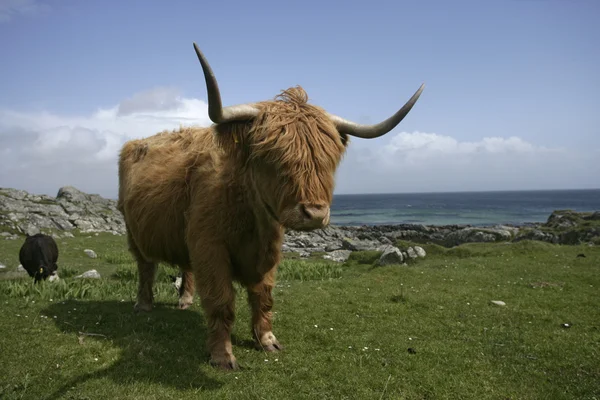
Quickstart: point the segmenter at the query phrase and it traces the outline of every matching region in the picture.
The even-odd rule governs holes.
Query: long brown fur
[[[276,268],[280,259],[284,228],[283,224],[294,224],[293,216],[287,216],[282,210],[297,203],[330,204],[333,196],[334,175],[347,145],[347,137],[341,137],[323,110],[307,103],[307,94],[300,86],[284,91],[272,101],[258,103],[261,111],[254,121],[225,123],[204,128],[192,127],[162,132],[144,139],[128,141],[123,147],[119,159],[119,192],[118,207],[125,217],[130,250],[138,262],[140,285],[136,309],[148,311],[152,308],[152,281],[157,262],[164,262],[179,266],[186,274],[187,281],[180,293],[180,308],[186,308],[195,293],[188,280],[193,276],[207,320],[209,335],[207,343],[214,364],[227,368],[236,368],[236,362],[231,349],[230,334],[234,318],[234,293],[232,282],[236,280],[246,287],[252,312],[252,331],[258,346],[274,351],[281,348],[271,331],[272,288],[274,284]]]

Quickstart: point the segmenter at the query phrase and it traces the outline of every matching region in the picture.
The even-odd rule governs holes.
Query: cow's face
[[[325,227],[330,222],[330,207],[333,197],[335,172],[346,149],[348,138],[338,132],[326,113],[320,108],[306,103],[306,93],[300,88],[292,88],[283,92],[278,101],[263,103],[263,110],[244,132],[234,134],[233,139],[245,154],[243,158],[258,203],[255,206],[264,208],[267,214],[287,228],[295,230],[310,230]]]

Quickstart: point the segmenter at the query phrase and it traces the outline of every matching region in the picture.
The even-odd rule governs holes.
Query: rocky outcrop
[[[64,235],[71,236],[70,231],[76,230],[83,233],[92,232],[110,232],[114,234],[123,234],[125,230],[122,216],[116,208],[116,201],[103,198],[98,195],[84,193],[75,188],[69,186],[60,188],[55,198],[45,195],[34,195],[22,190],[0,188],[0,230],[6,238],[15,238],[19,235],[27,234],[31,235],[39,232],[52,233],[56,236]]]
[[[573,245],[583,243],[600,244],[600,212],[577,212],[570,210],[557,210],[552,213],[544,224],[539,224],[528,229],[524,229],[515,237],[515,241],[526,240],[537,240],[557,244]]]

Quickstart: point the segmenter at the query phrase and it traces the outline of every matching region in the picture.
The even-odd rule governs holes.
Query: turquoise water
[[[600,211],[600,189],[590,190],[515,191],[495,192],[432,193],[390,194],[336,195],[333,200],[331,223],[335,225],[365,225],[411,223],[430,225],[469,224],[473,225],[518,224],[534,222],[545,222],[552,211],[559,209],[570,209],[576,211]]]

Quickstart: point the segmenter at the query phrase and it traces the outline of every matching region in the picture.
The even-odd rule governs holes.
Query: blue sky
[[[593,0],[412,1],[326,2],[240,1],[218,2],[178,1],[83,1],[0,0],[0,88],[0,185],[55,195],[60,186],[70,185],[114,198],[117,189],[116,158],[120,145],[129,138],[145,136],[185,123],[208,124],[205,104],[206,92],[201,69],[191,45],[195,40],[206,55],[218,79],[225,105],[273,98],[280,90],[299,84],[308,92],[311,102],[357,122],[376,122],[393,114],[424,81],[425,91],[407,118],[387,136],[374,140],[354,139],[338,173],[336,193],[387,192],[417,192],[600,187],[600,53],[598,49],[600,2]]]

